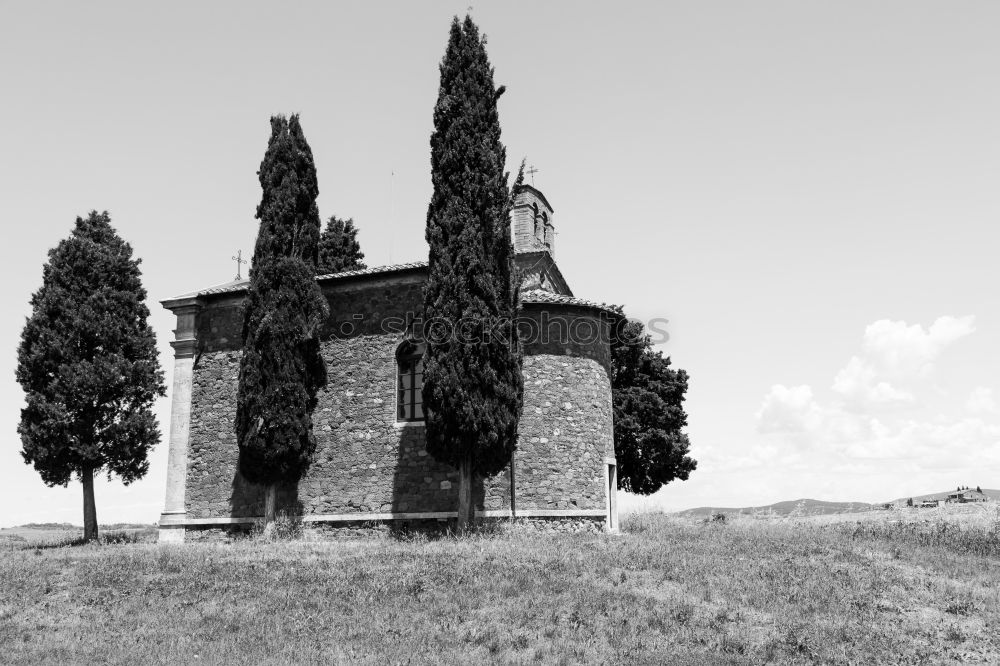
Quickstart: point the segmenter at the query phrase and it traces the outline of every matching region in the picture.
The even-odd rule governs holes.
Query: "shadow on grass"
[[[28,542],[24,548],[39,551],[55,549],[61,548],[85,546],[93,543],[100,544],[100,540],[94,541],[88,541],[82,537],[76,537],[37,543]]]
[[[451,540],[455,539],[500,538],[510,536],[521,530],[528,530],[533,534],[543,534],[522,519],[498,518],[480,518],[470,527],[463,532],[457,530],[456,519],[450,519],[435,526],[420,525],[420,521],[399,521],[388,528],[388,536],[397,541],[403,542]],[[409,522],[419,523],[415,525],[407,524]]]

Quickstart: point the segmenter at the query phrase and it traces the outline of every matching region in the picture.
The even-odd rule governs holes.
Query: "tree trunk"
[[[81,478],[83,489],[84,536],[84,540],[88,542],[98,540],[98,526],[96,514],[96,508],[93,481],[93,468],[85,467],[81,472]]]
[[[275,519],[276,509],[276,505],[277,483],[271,483],[266,486],[265,491],[265,507],[264,514],[265,528],[273,523]]]
[[[459,488],[457,524],[457,528],[459,532],[465,532],[471,525],[473,517],[474,508],[472,502],[472,462],[471,457],[466,457],[461,462],[459,468]]]

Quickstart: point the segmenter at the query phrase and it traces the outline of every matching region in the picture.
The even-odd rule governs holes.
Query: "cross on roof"
[[[237,254],[230,259],[236,261],[237,265],[237,273],[235,279],[237,280],[241,280],[241,264],[246,264],[249,262],[242,259],[242,254],[240,249]]]
[[[526,171],[529,175],[531,178],[531,183],[534,188],[534,174],[538,172],[540,170],[536,169],[532,164]]]

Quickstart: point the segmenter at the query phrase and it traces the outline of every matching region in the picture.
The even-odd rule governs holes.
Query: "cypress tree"
[[[365,269],[366,265],[363,261],[364,255],[357,240],[357,230],[352,219],[342,220],[333,215],[328,221],[321,235],[319,242],[319,255],[317,271],[318,275],[337,273],[347,271]]]
[[[159,428],[151,409],[155,397],[166,395],[162,372],[159,367],[154,333],[147,321],[149,316],[138,260],[132,258],[132,248],[111,228],[109,214],[93,212],[85,219],[78,217],[71,235],[49,251],[41,288],[31,297],[32,313],[22,331],[16,376],[27,396],[18,428],[25,462],[33,465],[48,486],[66,485],[75,474],[83,485],[84,538],[89,541],[99,536],[92,477],[103,470],[117,475],[126,485],[144,476],[148,469],[148,453],[160,440]]]
[[[426,449],[433,458],[459,469],[458,527],[465,530],[472,518],[472,478],[496,475],[508,464],[516,444],[522,401],[521,353],[513,323],[517,301],[509,221],[512,196],[505,167],[506,154],[500,138],[497,101],[505,88],[496,88],[485,48],[486,40],[468,15],[463,22],[453,19],[447,50],[440,66],[440,87],[434,117],[431,151],[433,193],[427,215],[426,238],[429,244],[429,276],[424,288],[425,353],[423,397],[426,420]]]
[[[318,390],[326,384],[326,367],[320,352],[319,331],[328,314],[328,305],[315,280],[320,223],[316,201],[318,186],[313,156],[303,134],[297,114],[287,120],[280,115],[271,119],[272,135],[258,173],[263,195],[256,216],[260,223],[250,274],[250,283],[244,307],[243,350],[240,366],[235,428],[240,452],[240,471],[248,481],[265,485],[265,521],[269,524],[274,519],[277,483],[296,483],[309,466],[316,444],[312,431],[312,417]]]
[[[688,421],[683,406],[689,375],[683,370],[671,368],[671,359],[652,349],[650,339],[640,322],[629,322],[621,337],[628,341],[617,345],[612,350],[613,371],[612,378],[615,453],[618,466],[619,486],[627,491],[647,495],[655,492],[673,479],[686,480],[697,464],[688,454],[690,445],[688,437],[682,430]]]

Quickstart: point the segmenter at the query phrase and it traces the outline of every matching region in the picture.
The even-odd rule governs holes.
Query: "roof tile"
[[[621,316],[623,313],[621,306],[606,304],[538,289],[533,289],[521,293],[521,300],[525,303],[545,303],[569,305],[599,309]]]
[[[623,314],[620,306],[606,304],[539,289],[532,289],[521,293],[522,302],[536,304],[558,304],[592,308],[605,311],[619,316]],[[361,269],[317,276],[317,280],[323,281],[370,275],[377,275],[427,267],[427,262],[412,262],[407,263]],[[177,300],[229,293],[238,293],[246,290],[249,284],[249,279],[231,281],[169,299],[163,303]]]

